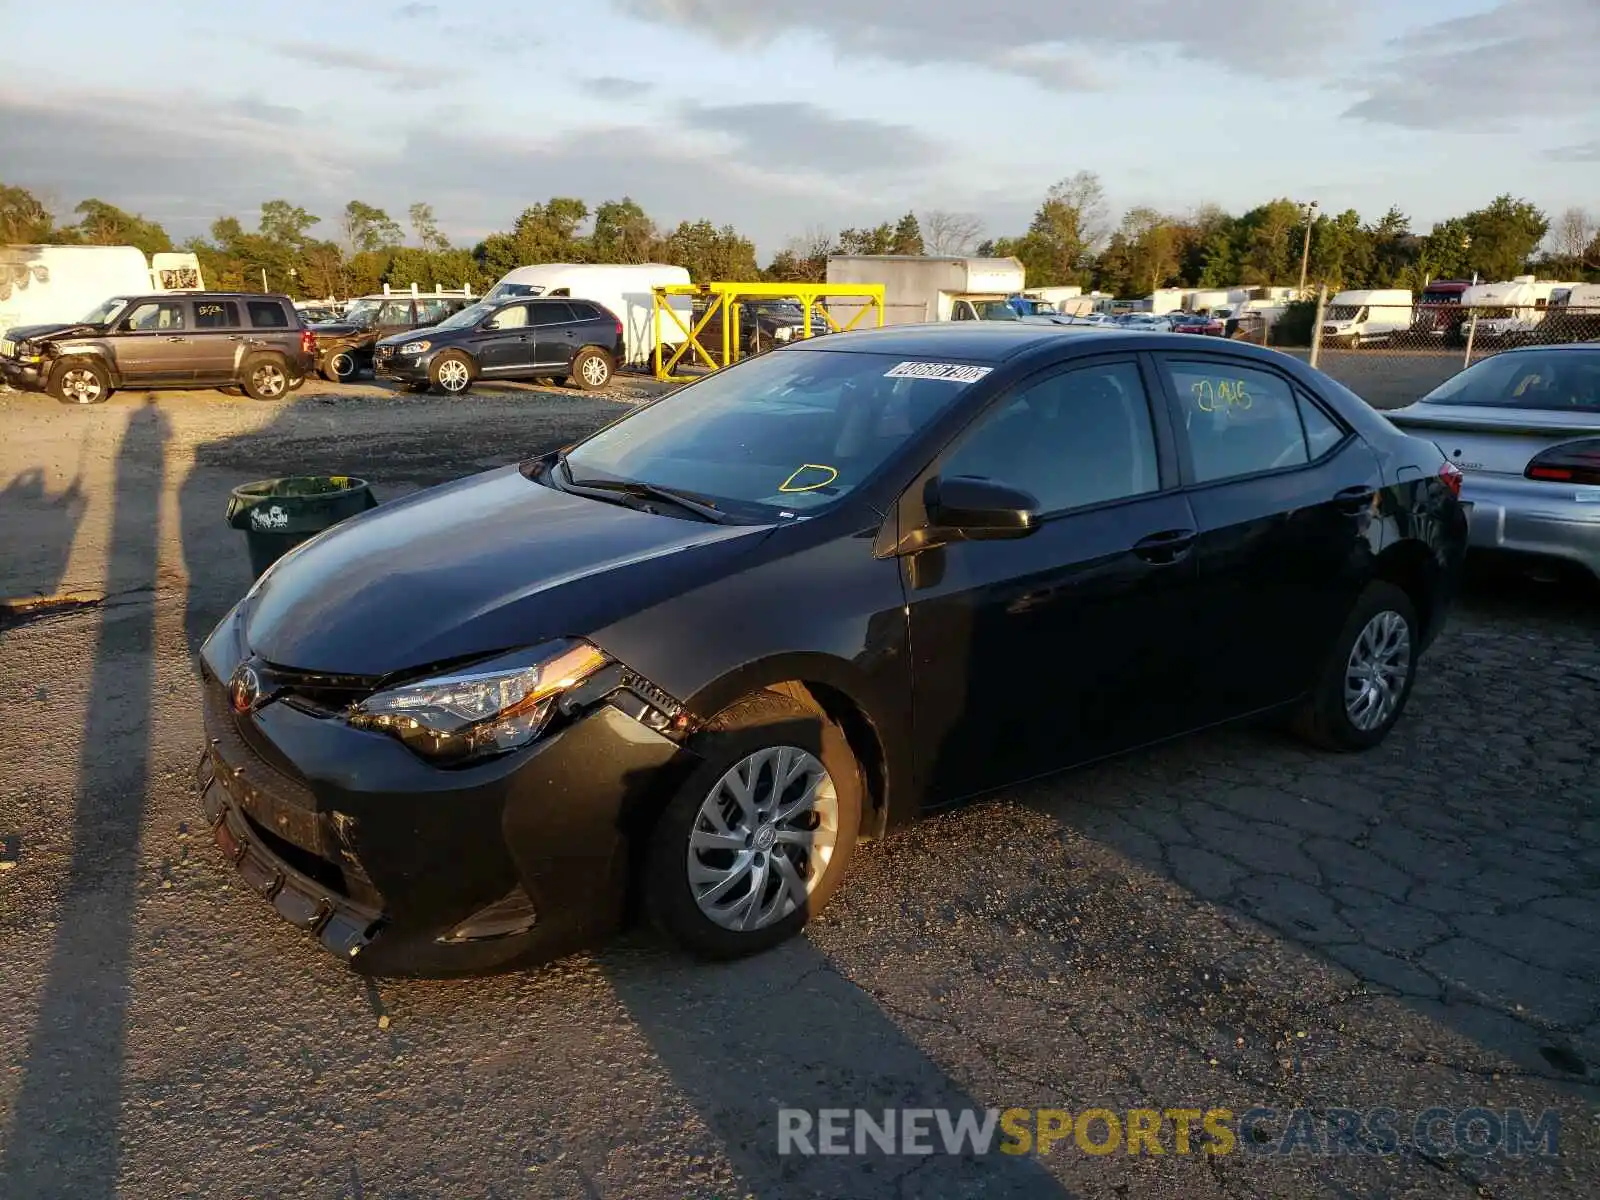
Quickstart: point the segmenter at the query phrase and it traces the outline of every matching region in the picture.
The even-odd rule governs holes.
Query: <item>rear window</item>
[[[197,301],[194,306],[195,316],[195,325],[197,329],[213,329],[236,328],[239,324],[237,305],[233,302]]]
[[[1423,404],[1538,410],[1600,412],[1600,351],[1556,351],[1504,354],[1485,359],[1446,381],[1422,399]]]
[[[269,301],[246,301],[251,326],[255,328],[288,328],[290,324],[289,318],[281,304]]]

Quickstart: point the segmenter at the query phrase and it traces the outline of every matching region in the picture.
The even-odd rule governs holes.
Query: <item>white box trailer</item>
[[[0,337],[13,327],[77,322],[110,297],[164,291],[199,291],[203,285],[198,258],[193,253],[161,252],[149,259],[135,246],[0,245]]]
[[[518,267],[507,273],[484,296],[490,301],[517,296],[571,296],[603,305],[623,323],[626,361],[641,364],[651,357],[658,339],[663,346],[675,346],[687,340],[684,328],[693,328],[693,297],[685,295],[670,298],[667,306],[677,315],[684,329],[667,312],[658,313],[654,330],[651,317],[655,314],[654,287],[689,285],[692,277],[684,267],[656,263],[638,264],[571,264],[553,263]]]
[[[976,258],[896,255],[830,256],[825,281],[830,284],[882,284],[885,289],[885,324],[904,324],[982,318],[983,302],[1004,302],[1008,297],[1024,293],[1024,268],[1016,258]],[[828,310],[839,323],[846,324],[864,302],[847,298],[826,300]],[[1018,319],[1012,309],[1010,319]]]
[[[1532,275],[1521,275],[1510,280],[1479,284],[1468,287],[1462,294],[1461,303],[1467,310],[1467,321],[1476,320],[1474,340],[1495,341],[1524,337],[1533,333],[1544,319],[1557,293],[1564,290],[1569,298],[1573,285],[1541,280]]]

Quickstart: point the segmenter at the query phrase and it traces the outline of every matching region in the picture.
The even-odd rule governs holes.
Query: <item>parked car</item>
[[[301,322],[292,302],[283,295],[221,292],[162,293],[111,297],[77,323],[15,327],[0,342],[0,377],[13,388],[49,392],[64,404],[101,404],[118,388],[202,388],[238,386],[254,399],[275,400],[300,387],[317,361],[317,339]]]
[[[1161,316],[1145,313],[1127,313],[1115,318],[1117,324],[1121,327],[1132,331],[1171,332],[1171,323]]]
[[[1416,404],[1386,414],[1396,426],[1437,442],[1464,473],[1463,499],[1470,502],[1471,543],[1475,550],[1502,552],[1536,562],[1553,560],[1578,566],[1600,577],[1600,345],[1580,343],[1509,350],[1482,360],[1444,382]]]
[[[313,325],[338,321],[342,314],[337,307],[325,304],[310,304],[300,303],[295,306],[301,317],[302,321],[308,325]]]
[[[1219,318],[1204,314],[1185,314],[1182,318],[1173,322],[1171,332],[1221,337],[1224,333],[1224,322]]]
[[[253,887],[357,969],[377,974],[466,972],[535,961],[590,943],[622,922],[633,898],[685,947],[716,958],[751,953],[786,939],[829,902],[861,837],[879,837],[931,807],[1231,719],[1281,711],[1315,744],[1352,752],[1379,744],[1405,710],[1422,652],[1443,625],[1466,545],[1458,472],[1432,442],[1404,435],[1342,386],[1284,355],[1222,340],[1177,345],[1169,335],[994,322],[892,327],[792,343],[672,392],[572,446],[386,504],[337,526],[282,557],[208,636],[201,655],[208,754],[199,782],[213,835]]]
[[[1244,311],[1228,317],[1224,322],[1223,336],[1231,340],[1243,340],[1259,345],[1266,345],[1268,341],[1269,329],[1266,318],[1262,313],[1254,311]]]
[[[449,395],[463,395],[477,379],[514,379],[566,378],[588,391],[606,387],[624,353],[622,321],[597,303],[576,299],[516,298],[472,304],[430,328],[381,339],[375,347],[375,371],[379,377],[395,379],[420,392],[432,388]]]
[[[740,302],[738,351],[742,355],[758,354],[790,340],[801,337],[807,323],[803,307],[797,300],[756,299]],[[716,354],[720,351],[726,308],[719,307],[699,336],[699,344]],[[811,337],[820,337],[833,332],[833,327],[814,304],[809,326]]]
[[[430,327],[473,303],[473,298],[464,294],[426,294],[412,295],[395,293],[365,296],[353,301],[336,321],[313,325],[321,352],[318,370],[330,382],[351,382],[364,370],[372,370],[374,347],[380,339],[416,329]]]

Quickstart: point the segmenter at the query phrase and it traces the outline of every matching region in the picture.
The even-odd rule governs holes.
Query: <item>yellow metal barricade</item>
[[[680,365],[703,366],[711,372],[733,364],[739,357],[739,323],[743,301],[759,299],[794,299],[799,301],[805,314],[798,336],[810,338],[812,313],[817,311],[836,334],[861,327],[863,318],[872,313],[875,326],[884,325],[884,285],[811,284],[723,281],[697,285],[664,285],[653,288],[652,328],[656,333],[653,355],[654,376],[668,382],[688,382],[701,376],[674,373]],[[864,301],[843,325],[820,302],[831,297]],[[692,314],[687,324],[670,299],[685,296],[705,300],[704,312],[696,319]],[[679,345],[664,348],[662,341],[663,313],[686,339]],[[700,337],[720,313],[720,345],[706,347]]]

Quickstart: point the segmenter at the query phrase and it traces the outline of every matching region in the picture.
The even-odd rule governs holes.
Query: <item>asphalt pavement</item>
[[[0,392],[0,639],[0,1197],[376,1196],[731,1197],[1576,1197],[1600,1195],[1600,747],[1600,597],[1564,584],[1477,578],[1424,663],[1409,713],[1383,748],[1357,757],[1312,753],[1267,727],[1221,730],[1001,794],[864,848],[834,904],[804,937],[760,958],[716,967],[687,961],[646,930],[540,970],[449,983],[364,981],[279,920],[225,866],[199,820],[192,778],[202,736],[190,651],[250,581],[242,538],[222,523],[227,489],[247,480],[300,471],[362,474],[384,499],[568,442],[654,391],[627,379],[609,396],[507,385],[453,400],[313,385],[279,406],[209,393],[119,396],[91,411]],[[1069,1135],[1047,1155],[779,1155],[779,1109],[1126,1110],[1274,1110],[1232,1154],[1179,1153],[1169,1126],[1163,1154],[1091,1153]],[[1296,1118],[1392,1108],[1405,1131],[1426,1110],[1556,1113],[1559,1154],[1517,1158],[1428,1143],[1391,1153],[1279,1152]]]

